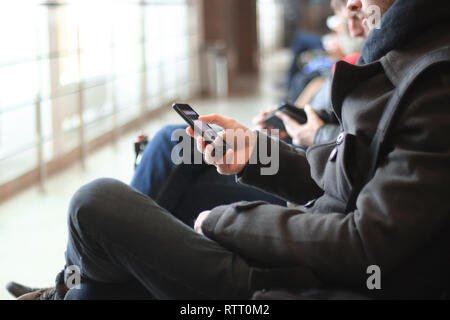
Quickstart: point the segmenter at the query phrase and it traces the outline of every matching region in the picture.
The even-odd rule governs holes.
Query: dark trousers
[[[166,299],[206,299],[211,298],[242,299],[249,298],[249,266],[245,260],[224,248],[217,243],[199,234],[157,204],[150,198],[127,185],[112,179],[98,179],[84,186],[76,192],[71,201],[69,211],[69,236],[66,254],[66,264],[79,266],[84,280],[100,283],[129,285],[129,283],[138,282],[147,290],[149,298]]]
[[[72,291],[71,298],[99,298],[95,292],[103,291],[99,295],[109,298],[114,290],[113,297],[143,297],[142,292],[148,292],[148,298],[172,299],[191,298],[245,298],[248,294],[247,289],[248,267],[245,261],[214,242],[198,234],[191,228],[199,213],[219,205],[242,201],[264,200],[274,204],[285,205],[285,201],[253,188],[235,183],[234,176],[221,176],[214,167],[203,163],[195,165],[188,164],[176,165],[171,161],[171,151],[178,141],[171,141],[172,132],[177,129],[185,129],[186,125],[171,125],[163,128],[156,134],[144,151],[141,162],[137,168],[130,187],[120,182],[109,179],[97,180],[81,188],[72,199],[69,215],[69,240],[66,255],[67,265],[80,265],[88,290]]]

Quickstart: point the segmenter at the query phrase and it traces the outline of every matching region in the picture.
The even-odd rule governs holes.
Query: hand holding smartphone
[[[207,124],[202,122],[203,121],[198,120],[199,116],[197,112],[193,108],[187,104],[182,104],[176,103],[172,105],[172,106],[175,111],[191,126],[196,134],[202,136],[204,139],[206,144],[214,144],[214,142],[218,137],[217,132],[211,127]],[[232,148],[227,145],[225,141],[221,141],[221,145],[223,146],[223,155],[225,155],[227,150]]]
[[[269,126],[276,129],[286,132],[286,129],[282,120],[276,116],[276,112],[282,112],[286,114],[292,118],[300,124],[305,124],[307,121],[307,117],[306,112],[302,109],[287,103],[283,102],[278,108],[266,116],[264,123]]]
[[[197,150],[203,154],[206,162],[215,166],[220,174],[227,175],[235,174],[243,170],[250,158],[257,143],[257,135],[251,130],[232,119],[215,114],[208,115],[201,117],[187,105],[183,105],[175,104],[174,108],[190,126],[186,131],[191,136],[197,139]],[[199,130],[204,135],[205,132],[210,132],[208,140],[211,141],[211,135],[217,138],[213,143],[206,144],[205,138],[199,139]],[[211,128],[207,125],[208,123],[220,126],[225,130],[218,134]],[[215,156],[215,149],[219,145],[223,145],[223,156]],[[200,118],[205,122],[195,122]],[[219,141],[218,145],[214,144]]]

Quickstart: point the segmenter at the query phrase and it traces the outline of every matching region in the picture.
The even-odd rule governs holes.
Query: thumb
[[[236,125],[234,120],[232,119],[226,118],[217,114],[213,114],[209,115],[201,116],[197,119],[205,123],[211,124],[215,124],[225,129],[235,129]]]
[[[275,115],[282,120],[285,124],[289,124],[293,122],[295,122],[295,120],[294,120],[288,115],[280,111],[278,113],[277,111]]]
[[[306,114],[308,119],[316,119],[314,120],[320,119],[320,118],[312,107],[308,104],[306,106],[305,104],[304,110]]]

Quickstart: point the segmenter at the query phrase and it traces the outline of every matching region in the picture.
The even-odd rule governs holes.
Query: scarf
[[[379,29],[373,29],[365,41],[361,51],[361,56],[358,61],[358,65],[367,64],[378,60],[392,50],[400,48],[406,45],[412,41],[423,32],[432,29],[437,26],[445,24],[450,24],[450,0],[396,0],[390,8],[385,13],[382,17]],[[438,33],[435,37],[439,37]]]

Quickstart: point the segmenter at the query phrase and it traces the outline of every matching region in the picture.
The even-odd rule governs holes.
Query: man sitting
[[[214,123],[233,132],[244,132],[248,138],[246,145],[236,148],[229,135],[221,135],[234,150],[227,151],[225,163],[214,156],[211,144],[206,148],[202,137],[196,137],[198,147],[205,157],[222,174],[236,174],[241,183],[250,184],[301,206],[286,208],[261,201],[236,203],[217,207],[199,214],[193,229],[185,225],[151,199],[121,182],[110,179],[97,180],[81,188],[72,199],[69,211],[69,238],[66,255],[66,264],[79,266],[84,280],[106,283],[125,283],[135,280],[148,291],[149,296],[160,299],[205,298],[247,299],[260,289],[282,288],[299,291],[318,287],[337,287],[384,298],[439,298],[449,290],[450,252],[447,247],[450,240],[450,204],[447,193],[450,182],[450,138],[447,133],[450,116],[449,67],[431,68],[416,81],[403,103],[376,167],[375,175],[357,192],[355,204],[350,203],[352,191],[360,176],[366,173],[365,162],[368,149],[386,105],[399,84],[414,68],[419,60],[429,57],[435,50],[445,48],[447,55],[450,40],[449,7],[446,0],[348,0],[348,8],[361,15],[372,30],[364,45],[358,67],[342,62],[337,65],[332,87],[333,107],[342,124],[343,131],[334,144],[315,145],[306,152],[281,142],[279,148],[279,171],[273,175],[260,175],[263,164],[259,162],[257,143],[268,138],[263,134],[251,131],[234,120],[215,115],[200,117],[201,122]],[[376,265],[381,271],[382,289],[371,292],[366,285],[368,267]],[[50,289],[29,294],[23,298],[55,297]],[[374,5],[382,16],[380,24],[372,23]],[[58,298],[65,294],[59,282]],[[242,156],[246,162],[235,161]]]
[[[187,164],[175,165],[171,159],[172,150],[179,141],[171,141],[172,133],[177,129],[186,128],[186,125],[169,125],[160,130],[146,148],[140,164],[137,168],[131,184],[137,190],[151,197],[161,206],[188,225],[192,226],[199,212],[223,204],[228,204],[244,200],[248,201],[263,200],[273,204],[282,205],[286,203],[283,199],[257,189],[237,183],[233,176],[225,176],[218,174],[214,167],[205,163],[195,165]],[[288,132],[282,134],[286,141],[300,147],[307,148],[314,144],[327,143],[334,140],[340,132],[340,125],[334,114],[331,105],[331,77],[324,79],[316,79],[317,85],[313,81],[296,101],[300,108],[308,104],[305,108],[308,118],[307,124],[301,125],[286,114],[279,114]],[[348,25],[345,29],[352,38],[364,38],[368,35],[360,19],[347,9],[345,0],[334,0],[332,6],[337,15],[346,20]],[[254,123],[257,129],[271,129],[263,121],[267,114],[274,109],[269,109],[254,118]],[[352,54],[347,61],[354,64],[359,54]]]

